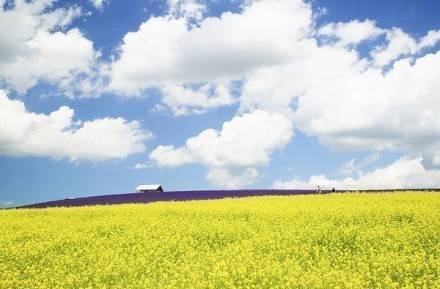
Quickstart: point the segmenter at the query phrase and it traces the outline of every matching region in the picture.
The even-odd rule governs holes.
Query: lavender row
[[[87,197],[71,199],[65,199],[28,205],[19,208],[35,208],[58,207],[85,206],[131,203],[147,203],[159,201],[176,201],[199,200],[204,200],[228,198],[232,198],[253,196],[276,195],[295,195],[314,194],[315,190],[207,190],[205,191],[174,191],[159,193],[137,193],[123,194],[107,195]]]

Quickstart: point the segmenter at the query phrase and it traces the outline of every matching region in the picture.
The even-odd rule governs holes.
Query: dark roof
[[[150,185],[140,185],[136,187],[136,191],[163,191],[163,189],[161,185],[159,184],[154,184]]]

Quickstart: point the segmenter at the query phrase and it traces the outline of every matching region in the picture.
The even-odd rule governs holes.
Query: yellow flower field
[[[354,194],[341,194],[277,197],[260,197],[206,201],[169,202],[134,205],[102,206],[70,208],[7,210],[0,211],[0,288],[247,288],[440,288],[440,193],[408,193]]]

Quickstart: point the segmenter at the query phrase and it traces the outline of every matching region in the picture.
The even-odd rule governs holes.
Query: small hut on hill
[[[158,193],[163,192],[163,189],[161,185],[159,184],[154,184],[150,185],[140,185],[136,187],[136,192],[139,193],[149,193],[154,192]]]

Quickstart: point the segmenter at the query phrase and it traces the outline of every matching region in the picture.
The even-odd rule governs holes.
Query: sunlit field
[[[404,193],[362,194],[341,194],[277,197],[260,197],[207,201],[167,202],[138,205],[128,205],[0,211],[0,288],[239,288],[440,288],[440,193]]]

